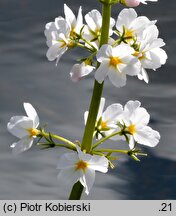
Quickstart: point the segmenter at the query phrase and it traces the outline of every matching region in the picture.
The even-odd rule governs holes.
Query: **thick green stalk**
[[[82,184],[78,181],[79,182],[75,183],[73,187],[70,195],[69,200],[80,200],[83,190],[83,188]]]
[[[104,82],[101,84],[100,84],[95,80],[92,98],[91,101],[89,111],[89,113],[82,142],[82,150],[86,150],[86,152],[90,152],[90,151],[92,147],[93,133],[94,133],[96,121],[100,103],[101,98],[103,89]],[[103,3],[102,14],[103,19],[102,24],[102,29],[100,43],[100,48],[103,44],[107,44],[108,43],[109,33],[109,29],[111,13],[111,6],[112,5]]]
[[[93,134],[94,132],[97,116],[101,98],[103,89],[104,81],[101,85],[95,80],[94,86],[93,93],[89,109],[89,113],[84,133],[81,148],[82,150],[86,150],[86,152],[90,152],[92,147]],[[100,47],[104,44],[108,44],[109,32],[110,23],[111,11],[111,5],[109,1],[110,0],[103,0],[105,1],[100,3],[102,3],[102,19],[103,17],[102,24],[102,28],[100,42]],[[75,199],[80,199],[83,189],[83,187],[80,182],[77,182],[73,187],[69,198],[70,200]]]

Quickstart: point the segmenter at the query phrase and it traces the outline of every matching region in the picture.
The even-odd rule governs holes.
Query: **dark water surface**
[[[63,188],[56,179],[57,174],[56,165],[60,155],[59,150],[42,151],[36,147],[16,157],[11,154],[10,144],[15,141],[15,137],[11,136],[6,129],[6,125],[12,115],[24,115],[23,102],[31,102],[38,111],[42,125],[47,124],[49,130],[74,140],[81,140],[84,125],[83,114],[89,104],[93,83],[91,75],[77,84],[71,82],[69,78],[69,72],[74,61],[82,55],[80,50],[69,52],[63,58],[56,69],[54,62],[48,62],[45,56],[47,49],[43,32],[45,24],[59,15],[63,15],[63,4],[66,3],[76,12],[79,6],[82,5],[84,14],[94,8],[100,9],[99,2],[94,0],[84,1],[78,0],[74,1],[50,0],[0,0],[0,123],[0,199],[67,199],[68,189]],[[88,198],[84,194],[83,199],[176,199],[176,76],[176,17],[175,13],[176,7],[176,0],[159,0],[159,3],[151,3],[147,6],[142,6],[136,9],[140,15],[145,15],[152,19],[158,19],[158,26],[160,30],[160,35],[167,44],[165,48],[169,57],[166,65],[154,72],[149,72],[150,80],[149,85],[134,78],[130,78],[125,88],[117,89],[107,80],[104,91],[104,95],[107,100],[107,104],[118,102],[123,104],[130,99],[137,99],[141,101],[143,106],[147,108],[151,116],[151,126],[160,132],[162,137],[158,146],[154,149],[148,148],[144,149],[150,155],[139,163],[120,156],[116,169],[110,171],[107,175],[97,174],[95,184]],[[120,9],[116,6],[113,10],[113,17],[116,18]]]

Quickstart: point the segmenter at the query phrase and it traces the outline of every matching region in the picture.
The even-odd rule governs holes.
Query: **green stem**
[[[82,142],[81,149],[84,150],[89,153],[91,151],[92,145],[93,135],[95,128],[96,121],[98,113],[99,107],[103,89],[104,82],[101,84],[100,84],[95,80],[94,86],[93,93],[89,109],[89,113],[84,133]],[[100,40],[100,48],[103,44],[107,44],[108,43],[109,33],[110,22],[111,12],[111,5],[109,2],[109,1],[104,0],[106,1],[102,3],[102,28]],[[76,183],[73,187],[69,199],[80,199],[83,190],[83,186],[79,183]]]
[[[103,89],[104,82],[101,84],[100,84],[95,80],[94,86],[93,93],[90,105],[88,118],[87,121],[83,138],[82,143],[82,150],[86,150],[86,152],[90,152],[92,147],[93,134],[95,129],[95,126],[99,108],[101,98]],[[103,4],[102,11],[102,18],[103,16],[102,25],[102,29],[100,41],[100,47],[104,44],[108,43],[109,33],[110,22],[111,12],[111,5],[107,4]]]
[[[66,146],[65,144],[61,144],[53,142],[47,143],[42,143],[40,142],[36,144],[39,146],[43,146],[45,148],[62,147],[65,148],[75,151],[76,151],[76,148],[74,148],[70,146]]]
[[[95,151],[99,152],[103,152],[114,153],[118,153],[127,154],[130,152],[128,150],[124,150],[114,149],[98,149]]]
[[[91,47],[92,49],[89,48],[84,45],[83,44],[84,48],[90,49],[89,50],[94,52],[98,50],[88,41],[83,37],[80,35],[78,35],[82,41],[83,41]],[[78,45],[80,44],[79,42]]]
[[[109,139],[114,136],[118,135],[122,132],[120,131],[121,132],[117,132],[110,135],[100,140],[92,146],[92,149],[94,149],[99,145],[103,143],[105,141]]]
[[[95,50],[85,46],[85,45],[82,44],[78,42],[77,41],[76,45],[82,48],[86,49],[91,52],[94,52]]]
[[[82,184],[78,181],[79,182],[75,183],[73,187],[70,195],[69,200],[80,200],[83,190],[83,188]]]
[[[69,145],[73,148],[75,149],[76,147],[76,145],[72,142],[67,139],[57,135],[49,133],[46,133],[42,131],[40,133],[41,136],[46,137],[51,137],[55,139],[57,139]]]

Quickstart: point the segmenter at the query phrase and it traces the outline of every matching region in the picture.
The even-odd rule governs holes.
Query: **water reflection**
[[[130,160],[122,165],[119,169],[119,174],[123,181],[128,181],[128,184],[125,185],[125,187],[119,187],[118,183],[116,184],[112,184],[108,187],[121,193],[127,195],[128,199],[137,200],[153,200],[157,199],[161,200],[168,199],[176,199],[176,184],[175,186],[176,176],[175,172],[176,168],[176,162],[171,160],[158,157],[148,150],[149,156],[147,159],[141,161],[139,164],[135,162]],[[112,172],[113,175],[117,176],[117,172]]]
[[[88,106],[92,88],[92,76],[89,77],[77,84],[72,83],[69,78],[69,72],[73,63],[72,54],[76,60],[81,54],[80,50],[68,53],[63,57],[57,69],[53,63],[48,62],[45,56],[47,49],[43,32],[46,22],[52,21],[57,15],[63,15],[63,3],[66,2],[77,14],[77,9],[79,5],[83,6],[84,14],[93,8],[100,8],[98,2],[91,0],[88,2],[78,0],[74,1],[42,0],[35,1],[31,0],[0,0],[0,48],[1,58],[0,69],[1,73],[0,86],[0,98],[1,102],[0,111],[0,144],[1,148],[0,155],[0,199],[66,199],[68,191],[59,184],[56,179],[57,173],[56,166],[60,151],[41,151],[35,147],[22,155],[15,157],[11,155],[10,144],[16,140],[6,132],[6,125],[10,117],[14,115],[23,113],[22,102],[31,102],[39,112],[41,124],[48,123],[48,130],[58,133],[69,138],[81,140],[83,129],[83,118],[81,117]],[[159,146],[155,149],[146,149],[150,157],[137,164],[131,160],[119,162],[117,169],[102,177],[102,173],[96,176],[96,184],[89,197],[84,196],[85,199],[175,199],[175,171],[176,149],[175,137],[176,123],[176,111],[175,107],[176,103],[175,73],[176,67],[175,61],[176,29],[173,27],[176,19],[174,6],[176,6],[176,2],[172,0],[168,2],[163,0],[149,6],[143,6],[137,9],[140,14],[149,16],[152,19],[159,19],[158,24],[161,30],[161,36],[167,43],[166,49],[169,56],[168,64],[155,72],[149,72],[150,78],[150,84],[148,85],[133,78],[129,78],[126,88],[118,89],[114,87],[107,81],[105,87],[104,95],[107,99],[107,105],[116,102],[124,104],[130,99],[137,99],[141,101],[143,106],[147,108],[151,114],[151,126],[161,132],[162,138]],[[113,8],[113,16],[117,17],[118,8]]]

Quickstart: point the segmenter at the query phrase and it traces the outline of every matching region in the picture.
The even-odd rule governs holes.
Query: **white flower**
[[[24,103],[24,108],[26,112],[27,116],[15,116],[11,118],[9,123],[7,124],[7,128],[9,132],[20,139],[18,142],[12,144],[11,147],[13,148],[12,152],[15,154],[17,154],[27,150],[31,147],[33,143],[33,139],[39,134],[39,130],[37,130],[37,128],[39,125],[39,118],[36,112],[36,111],[30,103]]]
[[[61,157],[58,163],[57,168],[61,170],[58,176],[58,180],[61,182],[65,184],[72,184],[72,185],[78,181],[85,187],[85,193],[88,195],[93,185],[95,178],[95,171],[99,171],[105,173],[108,171],[108,163],[109,165],[108,159],[103,156],[101,156],[86,154],[85,153],[81,151],[79,147],[77,147],[77,152],[73,153],[67,153],[61,156]]]
[[[117,127],[117,122],[121,117],[122,111],[123,113],[123,108],[121,104],[116,103],[111,105],[107,107],[105,111],[103,113],[105,102],[105,98],[101,98],[99,109],[98,113],[97,118],[95,129],[97,134],[96,134],[98,139],[101,139],[103,134],[104,135],[107,136],[111,134],[116,131],[120,130],[118,126]],[[88,116],[89,111],[86,111],[84,115],[85,124],[86,124]]]
[[[82,11],[82,7],[79,8],[77,19],[70,8],[65,4],[64,3],[64,7],[65,19],[67,22],[71,30],[71,34],[70,32],[71,36],[74,34],[75,31],[77,34],[80,34],[80,31],[83,26],[83,20]]]
[[[70,75],[72,81],[75,82],[79,81],[82,77],[86,76],[92,72],[95,68],[95,67],[90,65],[85,61],[80,64],[77,64],[73,65],[73,66],[71,70]]]
[[[151,21],[145,16],[140,16],[138,17],[136,12],[134,9],[130,8],[131,9],[123,9],[119,14],[116,24],[116,28],[121,36],[122,34],[124,38],[128,38],[126,40],[126,42],[130,43],[134,42],[134,38],[139,37],[140,37],[143,31],[147,26],[152,25],[156,23],[156,21]]]
[[[132,55],[134,53],[134,49],[132,48],[127,44],[120,44],[119,46],[113,47],[109,45],[103,45],[100,49],[97,54],[97,61],[101,63],[100,67],[99,67],[95,73],[95,78],[99,83],[103,82],[106,76],[108,76],[113,85],[117,87],[121,87],[125,85],[126,83],[126,75],[134,76],[135,75],[139,74],[140,70],[140,64],[137,58]]]
[[[54,24],[52,23],[48,23],[46,26],[45,34],[47,38],[47,44],[49,47],[49,48],[46,55],[49,61],[53,61],[56,59],[57,59],[56,64],[56,66],[58,62],[63,54],[67,51],[68,47],[72,45],[72,43],[70,39],[70,29],[66,21],[61,18],[57,18]],[[55,28],[54,30],[52,29]],[[58,27],[59,25],[59,29]]]
[[[123,117],[123,121],[125,124],[127,128],[125,129],[132,135],[129,135],[130,142],[129,143],[130,149],[133,149],[135,144],[135,141],[140,144],[142,144],[151,147],[155,147],[158,143],[160,138],[160,134],[159,133],[148,126],[147,126],[149,122],[150,117],[148,113],[145,108],[140,107],[141,103],[138,101],[128,101],[125,106],[124,109]]]
[[[139,79],[144,79],[144,81],[148,83],[149,80],[148,75],[145,69],[151,69],[155,70],[160,67],[164,64],[166,63],[167,56],[166,52],[163,49],[159,48],[165,45],[165,44],[161,38],[158,38],[158,34],[159,34],[157,27],[155,25],[151,25],[153,26],[150,26],[144,30],[142,37],[138,42],[139,46],[139,49],[135,54],[138,58],[141,63],[141,70],[139,75],[138,76]]]
[[[82,14],[82,10],[80,6],[77,19],[75,17],[73,13],[69,7],[65,4],[64,5],[65,19],[62,17],[57,17],[54,22],[47,23],[45,27],[45,32],[44,32],[47,39],[47,44],[49,48],[46,55],[49,61],[53,61],[53,60],[57,59],[56,64],[56,66],[61,57],[67,50],[68,48],[73,46],[74,45],[72,39],[74,39],[75,35],[75,33],[79,34],[81,29],[83,25]]]
[[[102,21],[102,17],[99,11],[98,11],[94,9],[85,15],[85,18],[87,25],[84,26],[84,28],[83,35],[86,40],[90,41],[92,45],[96,47],[98,50],[99,45],[99,41],[101,33]],[[115,20],[112,18],[110,18],[110,24],[109,35],[110,37],[113,33],[112,29],[115,24]],[[110,40],[111,42],[111,39]]]

